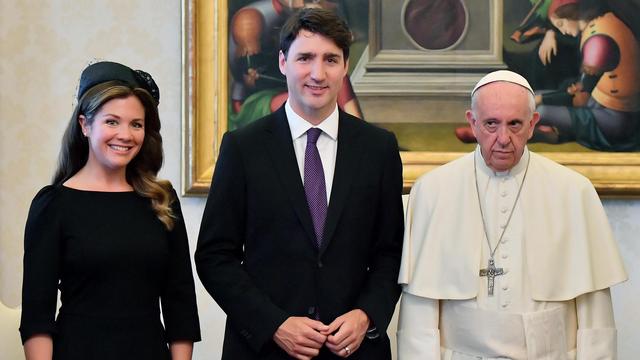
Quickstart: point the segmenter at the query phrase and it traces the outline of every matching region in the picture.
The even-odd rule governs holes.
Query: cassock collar
[[[526,168],[530,154],[529,153],[528,147],[525,146],[522,157],[521,157],[519,162],[511,169],[506,171],[501,172],[497,172],[487,166],[486,162],[482,156],[480,146],[478,145],[475,150],[475,159],[478,169],[480,173],[484,174],[488,177],[502,177],[510,175],[516,177],[523,173]]]
[[[292,139],[294,140],[305,134],[310,128],[315,127],[319,128],[334,141],[337,141],[339,118],[339,113],[337,105],[332,113],[316,126],[313,125],[300,116],[293,110],[288,100],[285,105],[285,110],[291,133]]]

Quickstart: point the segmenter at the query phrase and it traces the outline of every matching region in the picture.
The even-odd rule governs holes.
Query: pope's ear
[[[475,126],[475,119],[472,110],[468,110],[465,112],[465,116],[468,123],[472,128]]]
[[[540,119],[540,113],[535,111],[534,112],[532,116],[531,123],[531,127],[534,128],[536,126]]]
[[[535,128],[540,119],[540,115],[538,112],[534,112],[530,121],[529,132],[528,139],[531,139],[535,130]]]
[[[476,134],[476,122],[477,120],[475,118],[472,110],[468,110],[465,112],[465,116],[468,123],[471,129],[474,136],[474,137],[478,138],[478,134]]]

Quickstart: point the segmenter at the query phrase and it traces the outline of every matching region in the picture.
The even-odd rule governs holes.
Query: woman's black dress
[[[54,346],[54,360],[81,359],[147,359],[152,360],[169,359],[168,342],[179,340],[200,341],[200,331],[186,230],[177,198],[172,206],[176,219],[173,231],[167,231],[152,210],[150,200],[132,192],[102,192],[77,190],[58,185],[44,187],[33,200],[26,225],[25,240],[22,316],[20,330],[23,342],[35,334],[51,334]],[[61,295],[61,307],[55,319],[58,288]],[[161,321],[160,306],[164,325]]]

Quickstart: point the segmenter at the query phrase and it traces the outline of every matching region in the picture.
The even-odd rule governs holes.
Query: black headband
[[[141,70],[134,70],[124,65],[113,62],[99,62],[90,65],[84,69],[81,75],[77,98],[79,99],[92,87],[99,84],[110,81],[119,81],[129,86],[142,88],[148,91],[158,104],[160,98],[159,89],[156,84],[151,75]]]

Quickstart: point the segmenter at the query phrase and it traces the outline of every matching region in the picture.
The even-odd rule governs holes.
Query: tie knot
[[[316,144],[317,141],[319,137],[322,132],[322,130],[318,128],[309,128],[307,132],[307,142],[309,143]]]

